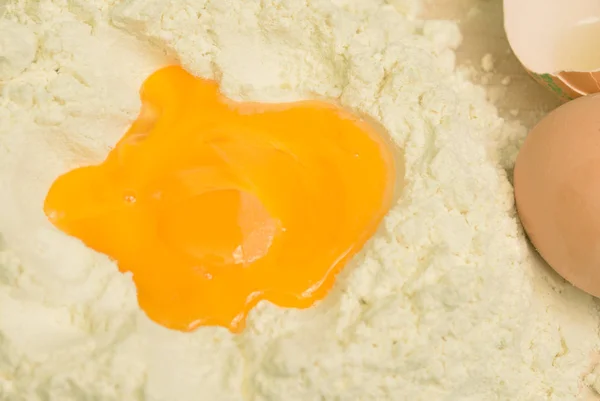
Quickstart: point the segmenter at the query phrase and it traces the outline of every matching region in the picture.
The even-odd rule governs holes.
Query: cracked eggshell
[[[597,41],[600,36],[600,0],[504,0],[504,25],[508,40],[516,56],[528,72],[539,82],[550,89],[566,101],[592,93],[600,92],[600,56]]]

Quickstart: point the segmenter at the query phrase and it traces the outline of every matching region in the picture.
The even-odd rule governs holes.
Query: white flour
[[[454,51],[461,38],[454,22],[423,22],[411,19],[420,2],[403,0],[126,0],[9,0],[0,29],[0,224],[4,244],[0,256],[0,401],[276,401],[359,400],[464,401],[575,400],[597,346],[599,317],[594,300],[563,283],[533,258],[517,222],[508,174],[526,130],[500,120],[483,92],[454,71]],[[151,71],[168,61],[146,44],[152,43],[198,75],[221,79],[223,91],[234,98],[270,101],[317,97],[334,98],[381,121],[406,153],[408,187],[385,221],[382,231],[341,275],[332,294],[311,310],[283,310],[263,302],[250,316],[247,330],[237,337],[220,328],[202,328],[191,335],[169,331],[150,322],[137,308],[134,285],[107,259],[51,228],[40,207],[52,179],[68,168],[101,160],[139,111],[138,87]]]

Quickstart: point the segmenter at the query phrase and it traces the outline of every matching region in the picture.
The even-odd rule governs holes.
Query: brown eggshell
[[[576,99],[559,107],[543,119],[529,134],[518,156],[514,171],[514,186],[517,209],[524,228],[534,246],[545,260],[562,276],[574,285],[595,296],[600,296],[600,93]]]
[[[549,89],[564,100],[566,101],[580,97],[589,94],[600,92],[600,72],[563,72],[556,74],[537,74],[525,68],[526,71],[538,82]]]

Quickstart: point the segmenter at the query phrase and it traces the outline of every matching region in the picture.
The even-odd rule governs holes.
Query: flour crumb
[[[494,69],[494,59],[492,55],[493,54],[487,53],[482,57],[481,62],[481,68],[486,72],[492,72]]]

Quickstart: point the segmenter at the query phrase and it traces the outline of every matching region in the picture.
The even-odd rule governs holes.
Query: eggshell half
[[[515,54],[528,72],[539,82],[550,89],[565,100],[600,91],[600,52],[596,41],[600,38],[600,2],[596,0],[504,0],[504,24],[508,40]]]
[[[574,285],[595,296],[600,296],[600,93],[580,98],[559,107],[542,120],[529,134],[517,158],[514,173],[514,186],[517,209],[524,228],[533,244],[542,256],[557,272]]]

